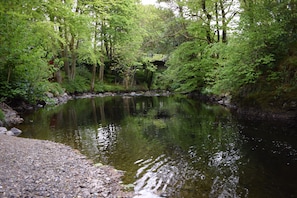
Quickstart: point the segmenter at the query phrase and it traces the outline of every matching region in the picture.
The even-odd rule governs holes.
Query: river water
[[[222,106],[206,104],[195,100],[176,97],[125,97],[115,96],[73,100],[60,106],[45,108],[24,116],[25,122],[18,127],[23,130],[22,137],[49,140],[63,143],[79,150],[95,162],[111,165],[117,169],[125,171],[123,182],[127,189],[134,190],[138,197],[166,197],[181,198],[220,197],[241,197],[262,198],[297,197],[297,129],[294,125],[278,122],[251,121],[237,118]]]

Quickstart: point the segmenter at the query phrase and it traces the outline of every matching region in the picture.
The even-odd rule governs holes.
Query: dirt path
[[[0,135],[0,197],[52,197],[57,198],[61,197],[65,198],[82,197],[106,197],[110,198],[117,197],[131,197],[121,191],[120,183],[121,172],[107,166],[96,167],[82,155],[71,148],[61,144],[45,141],[21,138],[4,135]]]

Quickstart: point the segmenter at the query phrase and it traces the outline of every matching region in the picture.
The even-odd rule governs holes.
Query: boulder
[[[9,125],[7,126],[12,125],[19,124],[23,122],[23,118],[20,117],[17,112],[10,107],[6,104],[4,103],[0,103],[0,107],[5,115],[5,117],[3,123],[5,125]]]
[[[6,135],[13,136],[14,136],[14,133],[12,131],[8,131],[7,130]]]
[[[57,96],[57,104],[63,104],[67,102],[67,101],[71,99],[71,98],[67,93],[63,93],[65,94],[59,96],[58,98]]]
[[[13,136],[17,136],[21,134],[23,132],[19,129],[14,127],[9,130],[15,135]]]
[[[54,94],[50,92],[47,92],[46,95],[48,98],[53,98],[54,96]]]
[[[0,134],[6,134],[7,130],[7,128],[5,127],[0,127]]]

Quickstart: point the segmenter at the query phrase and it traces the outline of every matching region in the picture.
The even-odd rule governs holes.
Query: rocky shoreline
[[[55,96],[51,93],[46,93],[48,100],[46,101],[40,101],[35,105],[34,106],[26,104],[22,102],[13,108],[3,102],[0,103],[0,108],[3,112],[5,116],[4,120],[0,122],[0,127],[3,126],[13,126],[19,124],[23,122],[23,118],[20,117],[19,112],[21,112],[33,110],[37,108],[41,108],[45,106],[46,105],[58,105],[63,104],[70,100],[84,98],[102,97],[115,96],[129,97],[140,96],[144,96],[148,97],[153,96],[169,96],[171,93],[168,91],[139,91],[135,92],[133,91],[131,92],[121,92],[115,93],[115,92],[93,93],[86,93],[69,95],[65,93],[59,96]]]
[[[77,151],[67,146],[61,144],[48,141],[29,139],[4,135],[0,135],[0,197],[58,197],[72,197],[91,198],[100,197],[104,198],[123,197],[132,197],[132,193],[122,191],[122,187],[119,180],[124,173],[109,166],[98,165],[94,164],[84,156]]]
[[[0,103],[0,108],[4,114],[4,120],[0,122],[0,197],[64,197],[91,198],[100,197],[104,198],[125,197],[133,197],[133,192],[124,192],[121,184],[121,178],[123,172],[116,170],[112,167],[99,164],[94,164],[77,151],[67,146],[53,142],[15,137],[22,132],[15,128],[7,129],[6,127],[14,126],[23,122],[17,111],[34,110],[35,107],[27,105],[23,103],[14,110],[5,103]],[[83,98],[102,97],[119,95],[124,97],[143,96],[168,96],[170,92],[148,92],[113,93],[109,92],[96,94],[88,93],[70,96],[66,94],[56,97],[49,93],[48,97],[51,105],[57,105],[65,103],[72,99]],[[36,105],[37,108],[44,107],[45,102]]]
[[[2,135],[16,136],[20,135],[22,132],[20,129],[13,127],[9,130],[5,127],[0,127],[0,135],[4,134]]]
[[[43,107],[46,105],[58,105],[63,104],[70,100],[84,98],[102,97],[115,96],[130,97],[137,96],[168,96],[172,94],[168,91],[164,91],[152,91],[122,92],[114,93],[116,92],[93,93],[86,93],[70,95],[66,93],[56,97],[52,94],[48,92],[47,97],[50,99],[46,102],[43,102],[36,105],[35,107],[24,104],[17,107],[13,109],[4,103],[0,103],[0,108],[4,112],[5,116],[4,121],[0,121],[0,126],[13,126],[22,123],[23,119],[19,116],[18,112],[30,110]],[[270,120],[295,121],[297,118],[297,104],[295,109],[296,110],[284,110],[280,109],[276,111],[264,110],[260,108],[244,107],[232,101],[232,96],[228,94],[224,94],[219,96],[215,95],[204,95],[200,93],[191,93],[187,96],[193,99],[198,99],[208,103],[219,104],[231,110],[236,117],[244,118],[252,120]]]
[[[18,113],[5,103],[1,102],[0,104],[0,108],[4,114],[4,120],[0,121],[0,126],[8,126],[15,125],[19,124],[23,122],[23,118],[20,117]]]
[[[234,115],[238,118],[241,118],[249,120],[275,120],[287,122],[295,122],[297,119],[297,109],[295,108],[289,111],[280,108],[277,110],[274,109],[274,111],[268,109],[264,109],[247,106],[242,106],[232,101],[232,96],[228,94],[224,94],[219,96],[215,95],[205,95],[198,93],[190,93],[189,97],[194,99],[198,99],[207,103],[218,104],[224,106],[232,111],[233,115]]]
[[[0,127],[0,150],[2,154],[0,156],[0,197],[113,197],[133,197],[133,192],[124,192],[120,183],[123,172],[116,170],[109,166],[95,165],[78,152],[67,146],[52,142],[39,140],[11,137],[20,132],[13,128],[9,130],[3,127]],[[295,122],[297,113],[295,111],[287,112],[265,112],[260,109],[241,108],[231,102],[232,97],[228,94],[221,96],[207,96],[198,94],[194,95],[193,94],[188,97],[203,101],[218,104],[225,106],[231,110],[237,118],[248,118],[260,120],[267,119],[291,121]],[[83,98],[115,96],[129,97],[138,96],[169,96],[171,93],[165,91],[161,92],[142,92],[114,93],[110,92],[94,94],[88,93],[70,96],[66,94],[56,97],[48,95],[52,105],[57,105],[65,103],[69,100]],[[23,120],[16,111],[4,103],[0,103],[0,107],[5,115],[4,121],[0,122],[0,126],[13,126],[23,122]],[[42,107],[49,104],[38,104],[37,107]],[[35,109],[27,106],[28,109]]]

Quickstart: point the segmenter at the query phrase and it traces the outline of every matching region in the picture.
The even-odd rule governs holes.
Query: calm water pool
[[[18,127],[23,130],[22,137],[50,140],[63,143],[77,149],[94,161],[111,165],[118,169],[125,171],[123,182],[142,197],[158,197],[163,196],[180,198],[219,197],[297,197],[297,128],[284,123],[270,122],[254,122],[236,118],[226,109],[221,106],[205,104],[195,100],[173,97],[116,97],[81,99],[70,101],[66,104],[55,107],[49,107],[24,116],[25,122]]]

